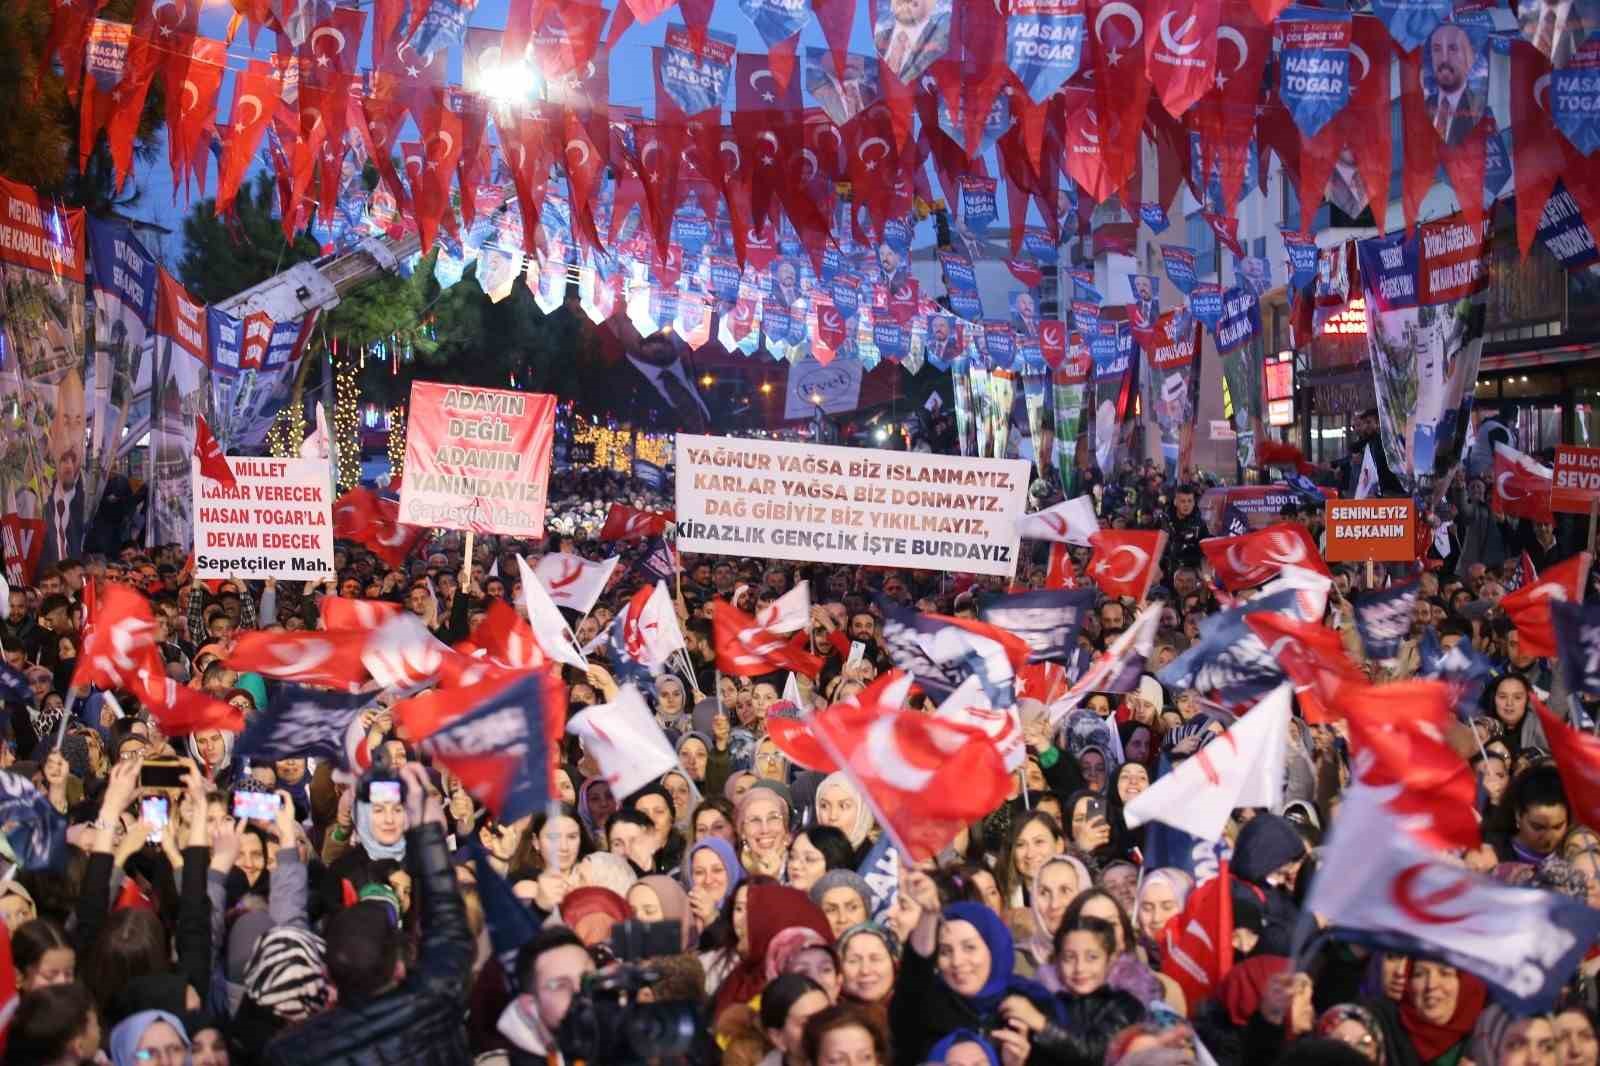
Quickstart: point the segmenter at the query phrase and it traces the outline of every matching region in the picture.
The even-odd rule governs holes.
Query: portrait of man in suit
[[[1029,293],[1020,291],[1012,293],[1012,327],[1015,332],[1027,338],[1037,338],[1039,333],[1039,318],[1034,297]]]
[[[655,333],[642,339],[634,350],[625,355],[628,382],[626,386],[627,413],[637,425],[696,433],[704,433],[710,426],[709,408],[697,389],[692,371],[686,364],[678,344],[667,333]]]
[[[772,267],[773,296],[782,306],[792,308],[800,300],[799,271],[793,260],[781,259]]]
[[[1467,138],[1480,121],[1486,108],[1485,75],[1474,71],[1479,59],[1476,46],[1465,28],[1457,24],[1447,22],[1439,25],[1429,37],[1424,55],[1422,78],[1428,117],[1439,135],[1447,144],[1458,144]]]
[[[1131,280],[1134,302],[1131,308],[1130,319],[1136,328],[1150,328],[1160,315],[1160,307],[1156,292],[1156,279],[1149,275],[1132,275]]]
[[[952,321],[948,315],[930,315],[926,344],[927,355],[945,361],[954,358]]]
[[[39,565],[48,566],[79,555],[83,539],[86,515],[86,495],[82,476],[85,457],[86,411],[83,380],[77,370],[69,370],[57,386],[56,407],[48,438],[48,454],[53,466],[52,482],[43,502],[46,536]]]
[[[1523,0],[1517,10],[1520,31],[1525,38],[1549,58],[1554,68],[1564,67],[1573,53],[1583,45],[1592,29],[1600,28],[1600,2],[1573,0]]]
[[[1359,170],[1352,150],[1347,146],[1341,148],[1329,177],[1325,191],[1325,198],[1332,205],[1351,218],[1359,216],[1369,205],[1369,196]]]
[[[874,29],[875,48],[886,64],[903,83],[911,84],[948,50],[950,41],[950,0],[890,0],[888,16],[877,23]]]

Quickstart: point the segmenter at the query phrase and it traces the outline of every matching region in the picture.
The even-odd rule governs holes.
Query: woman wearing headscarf
[[[654,679],[655,715],[658,724],[670,737],[690,731],[691,723],[686,687],[675,674],[665,673]]]
[[[1133,919],[1141,941],[1146,947],[1159,946],[1161,931],[1169,920],[1181,912],[1193,887],[1192,877],[1183,870],[1171,866],[1147,871],[1143,876],[1136,892]]]
[[[146,1066],[150,1063],[180,1063],[186,1061],[190,1048],[190,1040],[180,1019],[167,1011],[151,1010],[132,1014],[112,1029],[108,1042],[108,1046],[113,1066]]]
[[[243,996],[230,1028],[234,1048],[240,1063],[255,1063],[270,1040],[282,1030],[323,1010],[329,1004],[331,990],[326,977],[326,944],[323,938],[306,930],[280,926],[269,930],[258,940],[243,973]]]
[[[1056,934],[1068,909],[1077,896],[1094,885],[1092,878],[1082,861],[1072,855],[1062,854],[1048,858],[1035,875],[1031,895],[1032,934],[1025,946],[1029,970],[1045,969],[1054,957]]]
[[[959,1029],[948,1034],[932,1046],[928,1062],[946,1064],[953,1066],[1001,1066],[1000,1054],[991,1041],[978,1032],[967,1029]]]
[[[686,889],[689,905],[695,928],[695,937],[712,925],[723,911],[732,892],[745,877],[746,872],[732,846],[717,836],[708,836],[696,842],[690,847],[681,870],[681,879]]]
[[[1363,1003],[1383,1024],[1393,1023],[1402,1036],[1388,1045],[1390,1066],[1457,1066],[1466,1052],[1470,1036],[1487,999],[1487,988],[1480,979],[1446,964],[1429,960],[1412,960],[1407,964],[1404,994],[1398,1003],[1384,998]]]
[[[870,846],[869,834],[875,823],[871,809],[843,771],[830,774],[817,787],[815,799],[815,821],[821,825],[835,827],[845,833],[856,853],[857,862],[863,857]]]
[[[875,1008],[885,1008],[894,992],[901,953],[900,942],[893,932],[874,922],[866,922],[847,929],[837,937],[836,950],[840,963],[842,982],[841,996],[844,1000]]]
[[[1352,1047],[1376,1066],[1388,1066],[1387,1041],[1383,1026],[1371,1011],[1357,1004],[1336,1004],[1323,1012],[1317,1020],[1314,1030],[1316,1036],[1340,1041]]]
[[[1475,1024],[1467,1056],[1474,1066],[1508,1066],[1539,1063],[1554,1063],[1557,1045],[1555,1029],[1548,1014],[1522,1017],[1511,1014],[1498,1004],[1491,1004],[1482,1011]]]
[[[826,943],[832,944],[832,932],[824,915],[805,894],[785,886],[768,883],[747,883],[735,888],[729,904],[731,922],[735,938],[736,962],[716,990],[715,1003],[716,1014],[732,1004],[747,1002],[761,991],[766,979],[766,957],[774,937],[785,929],[807,927],[819,934]]]
[[[185,742],[188,755],[193,758],[208,782],[220,788],[227,787],[231,782],[231,760],[236,734],[228,730],[212,729],[189,735]]]
[[[664,875],[649,875],[639,879],[627,891],[625,897],[633,917],[643,922],[675,921],[680,924],[682,950],[689,950],[695,921],[690,911],[688,894],[677,881]]]
[[[608,782],[602,777],[597,776],[587,779],[578,790],[577,810],[580,818],[593,838],[603,841],[607,820],[619,807]]]
[[[385,860],[404,863],[405,837],[408,826],[407,814],[403,803],[405,784],[397,779],[369,776],[362,778],[354,789],[341,798],[341,811],[346,802],[354,801],[353,833],[339,825],[334,826],[324,843],[322,857],[328,868],[328,876],[324,878],[322,897],[329,913],[343,908],[346,897],[342,884],[347,881],[353,890],[372,880],[369,874],[371,864]]]
[[[1002,919],[981,903],[959,902],[941,908],[938,891],[931,879],[922,871],[910,871],[901,887],[923,911],[908,940],[890,1009],[890,1020],[896,1064],[924,1063],[932,1046],[949,1033],[962,1028],[985,1033],[1008,1026],[1001,1008],[1011,997],[1019,998],[1048,1017],[1057,1019],[1055,1000],[1043,986],[1015,974],[1014,940]]]
[[[750,788],[736,804],[735,827],[740,843],[739,860],[746,870],[778,878],[782,876],[789,841],[790,801],[778,782],[763,780]]]

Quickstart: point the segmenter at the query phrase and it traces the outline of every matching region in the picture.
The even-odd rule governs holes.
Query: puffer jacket
[[[280,1034],[268,1046],[263,1060],[270,1066],[386,1066],[403,1063],[412,1066],[462,1066],[472,1062],[464,1023],[475,945],[445,847],[443,828],[430,823],[407,832],[407,855],[419,896],[423,933],[417,959],[403,984],[367,1003],[334,1008]]]

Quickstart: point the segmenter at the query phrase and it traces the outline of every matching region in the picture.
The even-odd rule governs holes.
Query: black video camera
[[[678,921],[644,922],[631,919],[617,924],[606,947],[616,962],[587,976],[558,1028],[557,1039],[565,1060],[630,1066],[662,1059],[687,1060],[699,1028],[699,1017],[693,1003],[638,1003],[638,992],[660,979],[660,974],[639,964],[642,959],[678,954],[681,950],[681,925]]]

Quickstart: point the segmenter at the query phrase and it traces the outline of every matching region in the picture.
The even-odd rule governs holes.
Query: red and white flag
[[[371,679],[361,657],[369,634],[362,630],[307,631],[250,631],[240,634],[227,658],[228,666],[241,672],[254,672],[273,679],[351,691],[358,690]]]
[[[623,644],[622,652],[652,673],[660,672],[671,655],[687,647],[673,603],[664,582],[658,581],[655,586],[638,590],[620,614],[618,623]]]
[[[582,739],[585,752],[594,758],[615,796],[630,795],[678,766],[678,759],[673,748],[636,688],[629,683],[621,687],[613,703],[591,706],[568,721],[567,732]]]
[[[161,658],[156,650],[155,625],[149,602],[145,597],[125,585],[108,584],[97,602],[92,625],[87,632],[72,677],[72,688],[91,686],[109,691],[120,687],[140,669],[154,664],[159,670]]]
[[[1217,986],[1232,968],[1234,920],[1228,861],[1222,857],[1216,874],[1199,884],[1188,896],[1182,911],[1170,918],[1157,936],[1163,948],[1161,972],[1176,981],[1186,994],[1188,1002],[1198,1004],[1210,998]]]
[[[1600,824],[1600,739],[1574,728],[1555,715],[1537,697],[1531,697],[1557,768],[1567,798],[1572,807],[1573,820],[1584,825]]]
[[[1494,447],[1493,470],[1493,493],[1491,499],[1491,512],[1503,518],[1524,518],[1541,523],[1551,523],[1553,519],[1550,507],[1550,497],[1553,481],[1553,471],[1527,455],[1502,443],[1496,443]]]
[[[821,672],[823,660],[789,640],[784,633],[768,628],[749,615],[719,599],[713,601],[713,630],[717,670],[733,676],[753,676],[785,670],[790,670],[814,678]],[[787,619],[779,615],[780,624],[787,624]]]
[[[1550,603],[1556,601],[1579,603],[1583,601],[1592,558],[1588,551],[1580,553],[1549,568],[1536,580],[1503,597],[1500,603],[1501,609],[1514,625],[1519,636],[1519,651],[1523,654],[1538,657],[1554,657],[1557,653],[1557,642],[1551,616]]]
[[[559,609],[523,558],[518,555],[518,562],[524,605],[535,640],[544,654],[550,658],[574,667],[583,672],[587,671],[588,665]]]
[[[1085,495],[1064,501],[1051,507],[1025,515],[1017,520],[1018,533],[1023,538],[1089,546],[1091,535],[1101,530],[1094,511],[1092,497]]]
[[[547,661],[535,640],[530,624],[502,599],[493,598],[484,617],[464,644],[458,644],[458,649],[474,654],[480,651],[491,661],[507,668],[523,669],[541,666]]]
[[[1085,572],[1108,597],[1129,597],[1139,602],[1143,601],[1159,573],[1159,563],[1167,539],[1164,531],[1105,530],[1092,533],[1089,538],[1093,553]]]
[[[653,512],[638,509],[618,503],[612,503],[597,538],[603,541],[622,540],[660,536],[674,517],[673,512]]]
[[[807,769],[830,774],[840,768],[810,729],[814,715],[800,713],[798,709],[792,712],[769,713],[766,722],[768,734],[783,753],[794,762]],[[913,680],[912,676],[898,669],[891,669],[878,677],[864,689],[843,701],[842,705],[865,709],[880,716],[897,714],[905,706]]]
[[[333,516],[335,538],[356,541],[368,548],[392,569],[399,569],[416,545],[426,534],[426,528],[400,523],[398,501],[385,498],[366,488],[356,486],[335,501]]]
[[[1022,766],[1026,753],[1019,713],[1015,705],[1008,708],[994,708],[988,698],[978,675],[970,674],[934,711],[934,718],[977,729],[995,743],[1009,772],[1014,772]]]
[[[808,581],[802,580],[793,588],[771,603],[756,612],[755,619],[757,624],[774,633],[787,635],[807,629],[810,623],[811,604]]]
[[[1153,652],[1155,639],[1159,629],[1163,604],[1157,603],[1143,609],[1125,631],[1117,636],[1107,650],[1096,658],[1085,672],[1059,700],[1049,704],[1048,711],[1051,724],[1055,726],[1093,692],[1127,692],[1135,690]]]
[[[954,724],[904,707],[885,713],[878,707],[837,704],[814,716],[809,729],[867,801],[896,846],[914,861],[928,861],[953,840],[965,826],[994,809],[1009,796],[1012,779],[995,744],[978,730]]]
[[[396,614],[369,633],[361,653],[361,661],[375,682],[385,688],[409,688],[435,680],[447,662],[461,655],[434,636],[419,617],[407,611]]]
[[[1220,837],[1233,810],[1238,807],[1264,807],[1276,810],[1281,804],[1291,706],[1291,686],[1281,684],[1224,732],[1160,778],[1125,807],[1125,822],[1130,829],[1149,822],[1159,822],[1177,828],[1201,840],[1214,841]]]
[[[347,629],[374,630],[388,620],[404,611],[401,605],[392,601],[352,598],[324,594],[318,604],[321,622],[323,630],[342,630]]]
[[[197,414],[194,454],[199,461],[200,472],[203,477],[216,481],[228,490],[237,489],[237,481],[226,458],[203,416]]]
[[[533,569],[551,599],[557,606],[571,609],[582,615],[587,615],[606,587],[620,560],[620,556],[615,556],[600,562],[592,562],[574,554],[550,553],[541,557]]]
[[[1309,622],[1283,614],[1259,612],[1245,615],[1244,621],[1262,642],[1290,680],[1305,720],[1313,724],[1331,723],[1345,716],[1331,710],[1341,686],[1349,682],[1364,683],[1365,675],[1349,658],[1339,633],[1320,623]]]
[[[1297,566],[1326,575],[1330,573],[1315,542],[1305,528],[1295,523],[1280,523],[1237,536],[1208,538],[1200,541],[1200,547],[1225,588],[1231,593],[1261,585],[1277,576],[1287,566]]]

